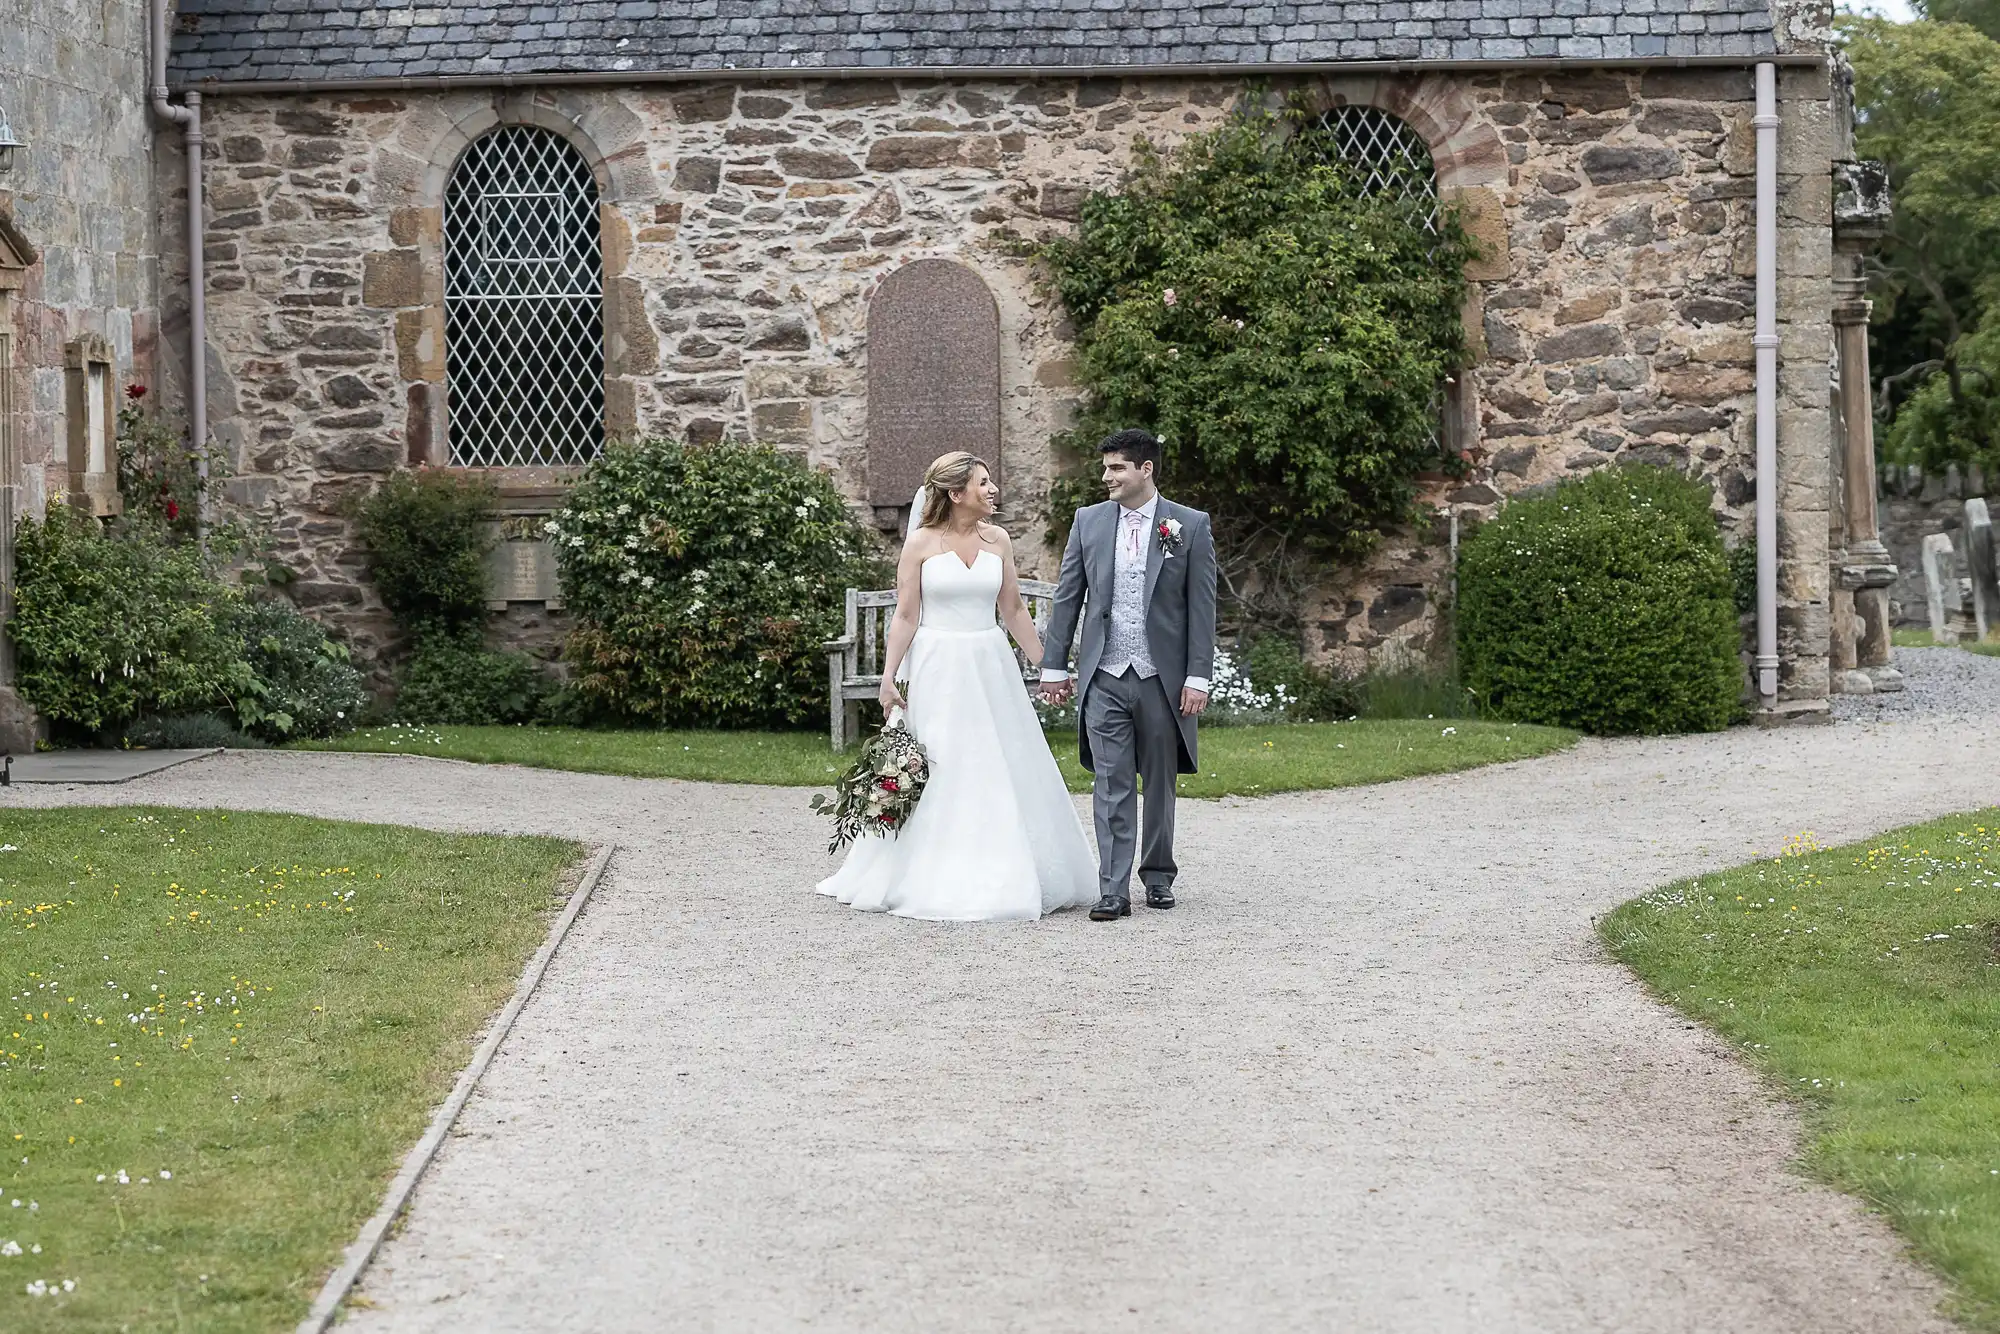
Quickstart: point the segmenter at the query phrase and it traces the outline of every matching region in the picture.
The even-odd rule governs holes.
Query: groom
[[[1145,814],[1139,873],[1149,907],[1165,909],[1175,906],[1173,840],[1176,773],[1196,773],[1196,719],[1208,702],[1216,619],[1216,569],[1209,516],[1160,497],[1156,486],[1162,443],[1143,429],[1113,432],[1100,446],[1108,501],[1077,511],[1063,559],[1045,649],[1040,691],[1050,702],[1062,702],[1076,689],[1066,668],[1079,617],[1085,616],[1077,666],[1080,761],[1095,774],[1093,809],[1100,862],[1100,899],[1089,915],[1096,922],[1129,916],[1138,780],[1144,778]]]

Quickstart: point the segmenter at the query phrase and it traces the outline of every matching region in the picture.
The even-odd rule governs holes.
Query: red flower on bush
[[[143,398],[148,392],[146,385],[134,383],[126,387],[126,395],[129,399],[136,400]]]
[[[177,502],[170,498],[166,501],[165,508],[165,514],[169,521],[174,521],[178,519],[180,511]]]

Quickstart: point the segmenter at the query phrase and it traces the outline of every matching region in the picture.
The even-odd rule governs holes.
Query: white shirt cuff
[[[1067,670],[1046,667],[1041,669],[1040,681],[1047,683],[1066,682],[1070,675]]]
[[[1210,683],[1208,678],[1190,676],[1184,680],[1184,689],[1196,691],[1205,695],[1210,693]]]

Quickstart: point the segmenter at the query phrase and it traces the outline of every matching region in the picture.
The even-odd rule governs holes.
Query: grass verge
[[[1978,1330],[2000,1329],[2000,919],[2000,808],[1893,831],[1863,843],[1823,850],[1809,833],[1792,838],[1777,856],[1726,872],[1677,883],[1621,906],[1599,924],[1612,952],[1675,1006],[1719,1031],[1804,1108],[1807,1130],[1802,1163],[1813,1175],[1866,1199],[1895,1223],[1916,1251],[1953,1281],[1955,1315]]]
[[[295,1324],[471,1054],[471,1039],[506,998],[543,934],[578,846],[554,839],[459,836],[277,815],[109,807],[101,810],[0,811],[0,975],[9,995],[0,1027],[0,1136],[7,1207],[0,1209],[0,1328],[20,1334],[87,1330],[261,1332]]]
[[[1542,755],[1574,744],[1577,735],[1564,729],[1462,720],[1362,720],[1353,722],[1204,729],[1201,736],[1202,773],[1183,777],[1180,792],[1191,797],[1264,794],[1380,782]],[[309,749],[398,753],[628,776],[792,786],[825,786],[843,764],[820,734],[695,731],[596,731],[550,727],[389,726],[358,731],[330,742],[300,743]],[[1071,791],[1088,791],[1091,779],[1077,762],[1073,735],[1051,734],[1051,745]]]

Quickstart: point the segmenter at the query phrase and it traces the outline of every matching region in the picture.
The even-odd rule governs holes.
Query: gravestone
[[[886,278],[870,301],[867,320],[867,402],[869,491],[872,505],[907,506],[931,461],[948,451],[967,450],[986,460],[999,482],[1000,412],[998,306],[982,279],[968,267],[945,259],[920,259],[904,266]]]
[[[1988,508],[1983,499],[1973,498],[1964,502],[1966,548],[1971,584],[1975,631],[1977,638],[1983,642],[1993,629],[2000,626],[2000,570],[1996,570],[1994,538]]]
[[[1939,644],[1951,644],[1957,641],[1957,621],[1960,609],[1960,590],[1955,571],[1955,555],[1949,534],[1937,533],[1926,536],[1921,542],[1920,555],[1926,593],[1928,620],[1933,640]]]

